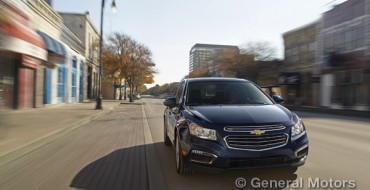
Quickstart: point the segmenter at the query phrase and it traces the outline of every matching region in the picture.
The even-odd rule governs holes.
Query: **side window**
[[[180,102],[181,97],[183,93],[184,87],[185,85],[184,84],[186,83],[182,82],[181,82],[177,88],[176,93],[176,103],[179,104]]]

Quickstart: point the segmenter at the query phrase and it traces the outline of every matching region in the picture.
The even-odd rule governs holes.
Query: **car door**
[[[168,118],[167,123],[168,128],[167,130],[168,136],[173,142],[174,140],[175,136],[175,129],[177,122],[179,118],[180,112],[180,107],[182,107],[182,97],[184,90],[185,86],[185,82],[183,80],[178,86],[176,90],[176,94],[175,94],[177,106],[176,106],[172,108],[168,108],[168,112],[167,114]]]

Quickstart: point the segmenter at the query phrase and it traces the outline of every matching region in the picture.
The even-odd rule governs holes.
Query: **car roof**
[[[190,82],[201,82],[205,81],[203,82],[210,81],[227,81],[244,82],[250,82],[249,80],[238,78],[219,77],[203,77],[201,78],[192,78],[184,79],[185,81]]]

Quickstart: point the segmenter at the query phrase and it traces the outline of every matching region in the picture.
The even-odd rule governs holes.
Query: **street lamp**
[[[99,79],[98,77],[99,82],[98,91],[99,93],[96,99],[96,108],[94,109],[103,109],[102,104],[102,94],[101,90],[102,82],[102,69],[103,71],[102,64],[102,53],[103,35],[103,18],[104,12],[105,0],[102,0],[101,11],[101,15],[100,32],[100,39],[99,56]],[[116,12],[116,5],[115,0],[112,1],[111,7],[113,12]]]

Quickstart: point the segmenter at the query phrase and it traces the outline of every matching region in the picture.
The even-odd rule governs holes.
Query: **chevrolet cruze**
[[[207,169],[237,169],[284,166],[295,168],[304,164],[308,154],[308,140],[304,124],[298,116],[281,105],[283,99],[278,96],[269,97],[255,84],[248,80],[232,78],[196,78],[182,80],[178,86],[174,97],[169,97],[163,102],[166,107],[164,114],[164,144],[175,147],[176,167],[178,174],[189,174],[192,170]]]

